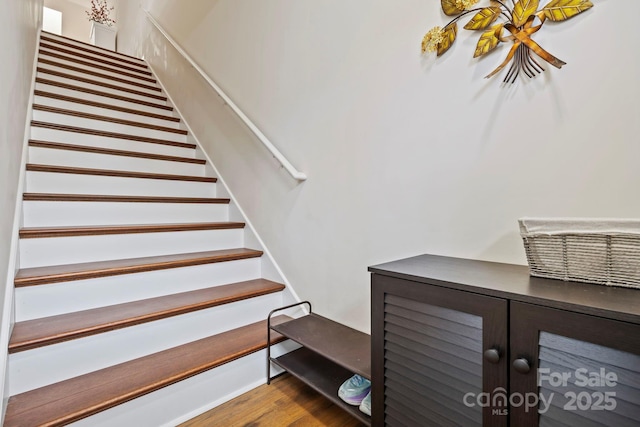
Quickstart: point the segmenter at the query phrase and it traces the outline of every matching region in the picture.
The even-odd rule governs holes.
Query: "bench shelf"
[[[275,325],[269,322],[269,334],[275,332],[300,344],[301,348],[273,359],[268,350],[268,376],[270,381],[270,362],[274,363],[302,381],[366,425],[371,425],[371,418],[360,411],[357,406],[348,405],[338,397],[338,390],[341,384],[355,373],[369,379],[371,378],[371,340],[369,335],[313,313],[305,316]]]

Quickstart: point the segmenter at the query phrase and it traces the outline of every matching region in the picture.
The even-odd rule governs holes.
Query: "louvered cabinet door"
[[[511,426],[525,427],[532,426],[557,427],[573,426],[588,427],[635,427],[640,425],[640,325],[517,302],[512,302],[510,314],[511,374],[510,378],[512,401],[520,402],[520,396],[524,397],[521,405],[511,405]]]
[[[372,402],[373,406],[372,421],[373,426],[407,426],[411,427],[448,426],[506,426],[508,420],[506,407],[492,407],[490,395],[495,390],[503,390],[506,395],[508,366],[507,349],[507,300],[374,274],[372,280],[372,369],[373,381]]]

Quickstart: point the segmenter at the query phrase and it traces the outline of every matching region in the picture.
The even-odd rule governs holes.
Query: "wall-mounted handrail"
[[[201,68],[164,29],[153,17],[148,10],[143,10],[150,22],[156,27],[171,44],[190,64],[217,93],[224,101],[254,134],[287,171],[295,180],[303,181],[307,179],[306,175],[296,169],[245,114],[240,109],[229,97]]]

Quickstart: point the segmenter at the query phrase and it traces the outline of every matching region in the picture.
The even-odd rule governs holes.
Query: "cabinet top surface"
[[[632,289],[531,277],[527,266],[516,265],[432,255],[418,256],[368,267],[370,272],[387,276],[487,295],[585,313],[640,324],[640,289]]]

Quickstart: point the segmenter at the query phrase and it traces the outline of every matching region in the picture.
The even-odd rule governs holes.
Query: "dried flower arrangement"
[[[492,51],[502,42],[514,42],[505,60],[485,78],[494,76],[513,60],[512,64],[503,81],[513,83],[521,71],[531,79],[545,70],[535,59],[532,52],[553,66],[560,68],[566,63],[552,55],[531,39],[531,35],[540,30],[546,20],[561,22],[571,18],[593,7],[590,0],[552,0],[538,11],[540,0],[511,0],[511,6],[507,5],[509,0],[490,0],[490,6],[471,9],[479,0],[441,0],[442,9],[447,16],[455,16],[444,28],[437,26],[428,31],[422,41],[422,53],[437,52],[437,56],[444,54],[456,40],[458,20],[471,13],[476,13],[463,28],[470,30],[483,31],[476,47],[474,58],[482,56]],[[496,23],[500,17],[500,22]]]
[[[109,17],[110,12],[115,8],[113,7],[109,7],[106,0],[91,0],[91,7],[90,11],[85,11],[91,21],[109,26],[111,26],[117,22]]]

